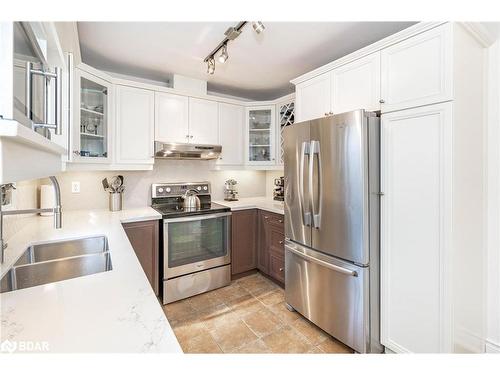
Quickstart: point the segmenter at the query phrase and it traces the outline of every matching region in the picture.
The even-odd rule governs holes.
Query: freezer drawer
[[[358,352],[363,353],[370,351],[369,290],[369,268],[356,266],[333,258],[291,242],[287,241],[285,248],[285,301],[306,318],[333,336]]]

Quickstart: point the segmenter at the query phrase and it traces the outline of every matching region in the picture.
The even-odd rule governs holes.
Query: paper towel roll
[[[41,185],[40,190],[40,208],[53,208],[55,205],[55,196],[54,189],[53,185]],[[52,216],[54,212],[43,212],[45,213],[40,213],[41,216]]]

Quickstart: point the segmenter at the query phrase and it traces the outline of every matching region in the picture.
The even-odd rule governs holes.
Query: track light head
[[[252,26],[254,30],[257,34],[259,34],[265,30],[265,28],[264,24],[260,21],[252,21]]]
[[[207,60],[207,73],[213,75],[215,71],[215,61],[213,56]]]
[[[221,49],[221,53],[218,58],[218,61],[221,63],[225,63],[227,60],[229,56],[227,50],[227,44],[224,44],[222,48]]]

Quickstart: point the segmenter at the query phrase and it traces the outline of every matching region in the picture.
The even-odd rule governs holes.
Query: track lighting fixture
[[[207,60],[207,73],[213,75],[215,71],[215,61],[213,56]]]
[[[227,48],[227,44],[224,44],[221,50],[221,54],[219,55],[218,60],[221,63],[225,63],[229,56],[228,55]]]
[[[242,29],[249,21],[240,21],[236,26],[228,28],[225,33],[225,38],[217,46],[204,60],[207,64],[207,73],[214,74],[215,70],[215,60],[214,58],[219,51],[222,51],[218,57],[218,61],[221,63],[225,63],[229,56],[227,50],[227,45],[229,41],[233,41],[242,33]],[[255,32],[258,34],[262,33],[265,29],[264,24],[260,21],[252,21],[252,26]]]
[[[254,31],[258,34],[259,34],[266,29],[265,28],[264,24],[260,21],[253,21],[252,24]]]

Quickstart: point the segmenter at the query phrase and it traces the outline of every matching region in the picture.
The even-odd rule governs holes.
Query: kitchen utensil
[[[121,185],[121,179],[117,176],[113,176],[111,182],[111,188],[113,192],[116,192],[117,190]]]
[[[104,178],[102,181],[102,184],[105,191],[109,191],[110,188],[109,183],[107,179],[108,178]]]
[[[118,175],[118,177],[120,180],[120,186],[123,186],[124,181],[124,177],[122,175]]]
[[[183,205],[184,209],[199,209],[201,205],[200,199],[197,195],[197,191],[193,189],[188,189],[182,197],[183,199]]]

